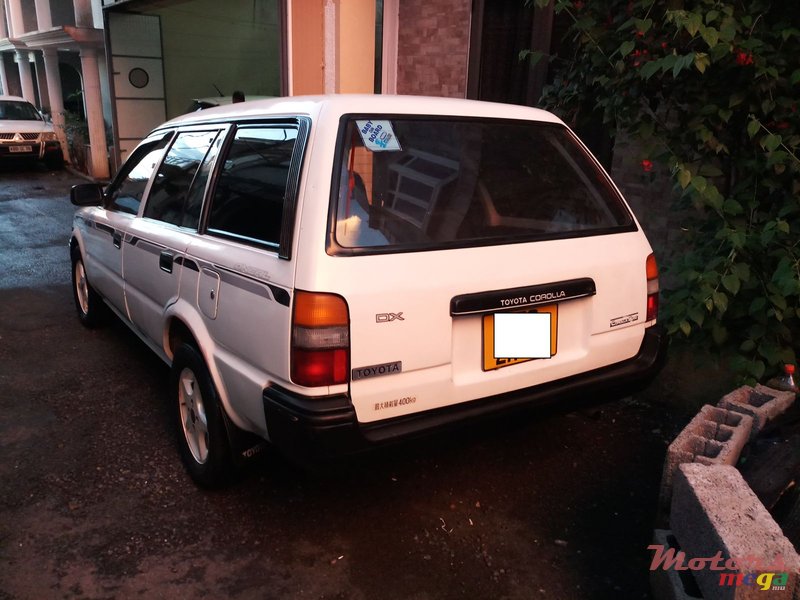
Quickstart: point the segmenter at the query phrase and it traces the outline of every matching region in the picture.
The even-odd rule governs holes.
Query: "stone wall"
[[[398,52],[397,67],[397,94],[403,94],[454,97],[466,97],[471,14],[471,0],[439,0],[435,2],[428,0],[401,0],[399,8]]]

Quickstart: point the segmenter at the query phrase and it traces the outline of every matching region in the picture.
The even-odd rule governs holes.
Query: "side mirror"
[[[75,185],[71,188],[70,195],[70,200],[73,205],[78,206],[98,206],[102,204],[103,198],[102,186],[98,184],[87,183]]]

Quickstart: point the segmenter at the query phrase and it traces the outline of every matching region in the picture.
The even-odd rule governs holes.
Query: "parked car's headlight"
[[[43,132],[40,136],[41,141],[56,141],[57,139],[56,134],[53,132]]]

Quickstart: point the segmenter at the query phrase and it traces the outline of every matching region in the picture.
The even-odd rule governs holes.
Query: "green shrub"
[[[568,15],[572,24],[566,41],[572,55],[550,57],[556,76],[544,92],[543,101],[571,123],[588,111],[600,115],[613,132],[625,132],[643,148],[642,168],[648,172],[656,161],[667,166],[677,189],[675,209],[680,212],[686,245],[667,268],[674,285],[664,293],[662,316],[673,339],[688,340],[696,351],[719,352],[745,380],[754,381],[776,370],[782,362],[795,362],[800,325],[800,114],[797,109],[800,84],[800,2],[686,0],[682,1],[648,0],[557,0],[554,8],[557,14]],[[534,63],[545,58],[540,52],[522,53]],[[536,0],[537,5],[546,6],[548,1]]]

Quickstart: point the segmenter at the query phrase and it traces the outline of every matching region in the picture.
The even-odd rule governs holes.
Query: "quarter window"
[[[241,127],[237,131],[220,170],[212,201],[208,221],[208,229],[210,233],[234,238],[246,242],[266,243],[271,246],[279,246],[283,217],[283,210],[291,161],[298,131],[295,125]]]
[[[108,209],[126,213],[137,214],[147,184],[152,174],[172,136],[172,132],[165,134],[161,133],[146,140],[138,147],[126,162],[117,179],[108,191]]]
[[[191,218],[185,218],[185,205],[191,195],[194,204],[196,204],[198,195],[194,190],[193,181],[200,165],[212,144],[218,135],[217,131],[192,131],[180,133],[176,138],[160,167],[152,184],[143,216],[180,226],[197,227],[199,211]],[[199,199],[201,200],[204,184],[200,183]]]

